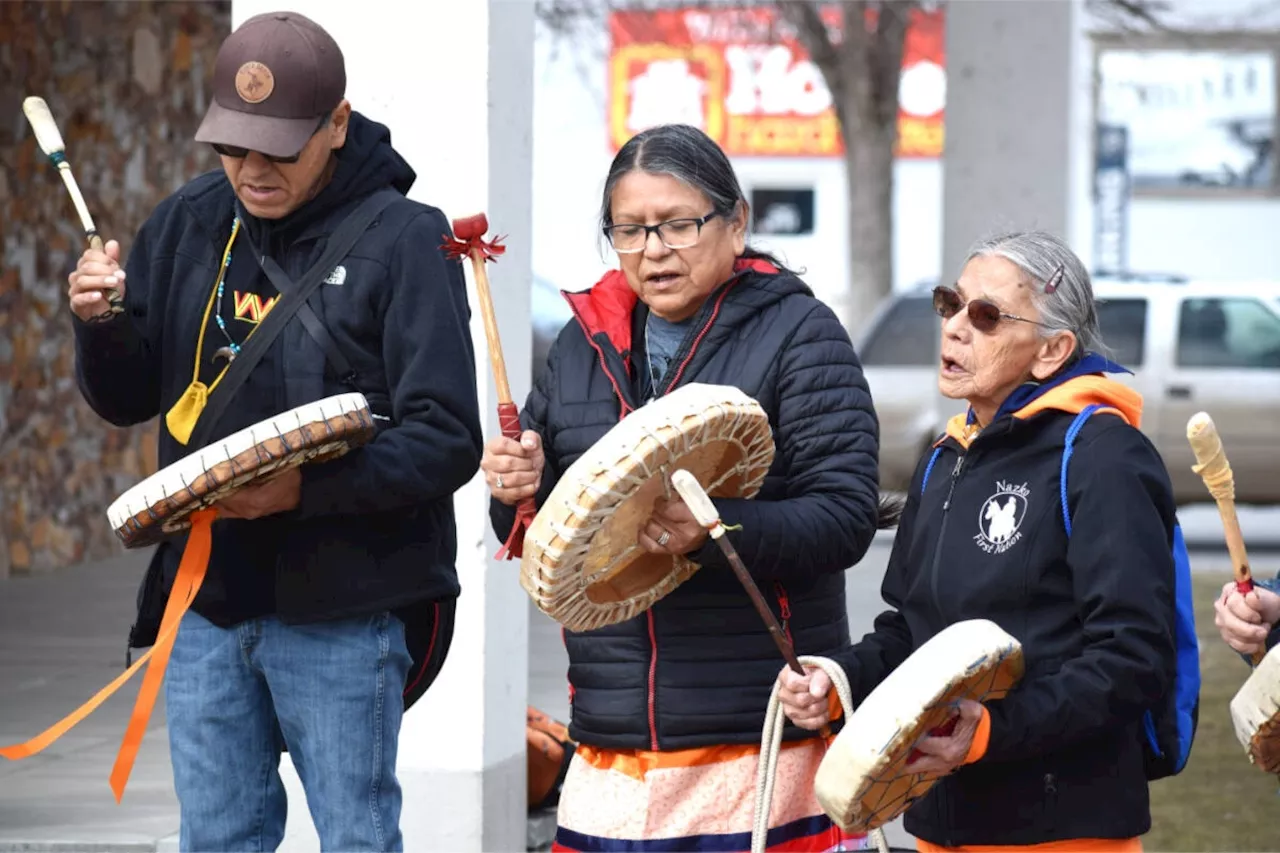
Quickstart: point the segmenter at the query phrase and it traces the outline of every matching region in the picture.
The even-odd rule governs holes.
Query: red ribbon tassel
[[[500,244],[504,237],[498,236],[489,241],[484,241],[484,236],[488,229],[487,217],[483,212],[472,216],[453,220],[454,234],[452,238],[447,236],[441,247],[451,259],[459,259],[471,256],[473,250],[478,251],[483,260],[494,260],[505,252],[506,247]]]
[[[522,549],[525,532],[531,525],[537,513],[536,506],[532,498],[523,498],[517,506],[517,514],[510,533],[503,547],[496,555],[497,559],[517,559],[522,557]],[[500,426],[503,436],[516,441],[520,441],[521,429],[518,410],[514,403],[499,403],[498,410]]]

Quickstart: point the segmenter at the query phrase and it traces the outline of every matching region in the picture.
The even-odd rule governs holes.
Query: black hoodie
[[[478,470],[482,442],[465,285],[460,264],[446,259],[439,247],[450,226],[441,211],[405,198],[387,207],[342,262],[342,282],[322,285],[310,301],[356,374],[356,385],[382,419],[378,436],[370,445],[333,462],[303,466],[301,504],[296,510],[255,521],[216,521],[208,576],[192,609],[223,626],[269,612],[293,622],[360,614],[426,599],[457,595],[452,495]],[[127,261],[126,312],[107,324],[91,325],[75,320],[78,382],[87,401],[105,420],[124,427],[165,414],[191,382],[199,331],[236,214],[245,226],[235,242],[224,290],[222,318],[238,343],[251,325],[235,318],[236,291],[246,315],[254,292],[263,305],[275,294],[253,257],[251,245],[274,258],[295,282],[319,256],[335,227],[368,195],[387,186],[405,194],[416,174],[391,146],[388,129],[354,112],[332,179],[312,200],[282,220],[264,221],[245,214],[222,170],[199,176],[163,202],[139,231]],[[282,411],[350,389],[296,317],[291,319],[212,431],[211,442]],[[162,468],[200,448],[176,442],[160,418],[159,461]],[[211,317],[201,358],[202,380],[210,381],[222,365],[212,365],[213,350],[227,342]],[[184,544],[180,536],[157,548],[168,588]]]
[[[1086,850],[1090,839],[1134,839],[1151,829],[1148,782],[1143,760],[1144,714],[1162,707],[1176,687],[1176,606],[1190,612],[1189,592],[1175,572],[1176,509],[1165,463],[1141,429],[1142,398],[1133,388],[1092,372],[1110,369],[1101,358],[1090,356],[1047,383],[1023,385],[975,438],[965,414],[953,417],[945,434],[918,463],[881,588],[887,608],[860,642],[835,656],[847,673],[855,706],[933,636],[951,624],[974,619],[990,621],[1019,641],[1025,672],[1006,696],[988,697],[969,762],[943,778],[905,812],[905,829],[923,843],[945,847],[1060,843]],[[1102,406],[1079,430],[1070,457],[1063,456],[1067,433],[1077,414],[1094,404]]]

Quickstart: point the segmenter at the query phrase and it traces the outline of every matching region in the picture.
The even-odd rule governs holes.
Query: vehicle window
[[[931,297],[902,297],[885,314],[863,343],[859,354],[865,366],[936,366],[935,350],[938,344],[940,320],[933,310]]]
[[[1102,340],[1112,360],[1125,367],[1134,368],[1142,366],[1145,340],[1147,305],[1147,299],[1134,298],[1130,299],[1109,299],[1100,301],[1097,307]]]
[[[1251,298],[1197,298],[1184,300],[1180,308],[1177,363],[1185,367],[1233,368],[1280,368],[1280,317],[1259,300]]]

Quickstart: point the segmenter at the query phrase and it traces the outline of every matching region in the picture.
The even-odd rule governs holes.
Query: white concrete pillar
[[[441,208],[451,219],[486,211],[493,234],[509,235],[507,252],[488,267],[512,393],[519,406],[530,385],[531,192],[533,83],[533,4],[524,0],[420,0],[411,4],[336,0],[232,0],[233,27],[255,14],[283,9],[301,12],[327,29],[343,49],[348,80],[347,95],[354,109],[390,127],[393,144],[418,173],[409,197]],[[524,717],[527,689],[527,598],[518,583],[518,563],[492,560],[500,545],[488,528],[488,491],[479,475],[456,496],[459,549],[457,565],[462,587],[450,656],[434,686],[404,718],[398,766],[404,793],[402,824],[406,851],[525,850],[526,781]],[[471,284],[472,328],[486,437],[498,434],[495,391],[477,297]],[[290,806],[285,849],[314,850],[318,846],[302,790],[286,758]]]
[[[973,240],[998,228],[1044,228],[1080,244],[1074,232],[1082,182],[1087,189],[1087,153],[1091,148],[1086,119],[1082,133],[1078,81],[1082,70],[1087,76],[1087,57],[1080,49],[1080,0],[968,0],[946,6],[946,41],[948,76],[946,135],[943,177],[943,233],[942,276],[945,281],[957,275],[966,249]]]

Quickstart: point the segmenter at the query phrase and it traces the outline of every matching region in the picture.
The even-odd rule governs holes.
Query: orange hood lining
[[[1068,380],[1046,391],[1012,414],[1016,418],[1025,420],[1043,411],[1054,410],[1075,414],[1094,404],[1102,405],[1101,411],[1109,411],[1119,416],[1128,424],[1137,428],[1141,426],[1142,400],[1140,393],[1119,382],[1099,375],[1081,375]],[[967,449],[978,431],[968,423],[969,410],[948,420],[944,437],[934,444],[938,444],[949,435]]]

